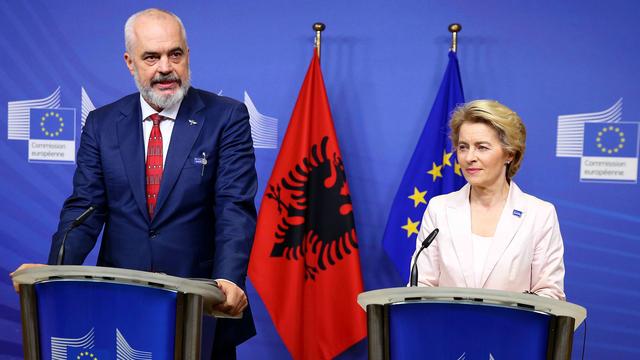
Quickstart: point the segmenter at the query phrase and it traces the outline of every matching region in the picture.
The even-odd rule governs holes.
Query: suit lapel
[[[131,188],[133,196],[140,210],[147,221],[149,221],[149,217],[147,209],[145,196],[146,192],[145,185],[145,165],[142,123],[139,97],[135,97],[136,100],[131,101],[131,105],[121,107],[121,116],[117,123],[117,132],[120,154]]]
[[[467,287],[472,287],[474,283],[473,276],[473,262],[472,251],[471,226],[471,218],[469,200],[469,193],[470,185],[466,184],[447,204],[447,219],[454,250],[457,256],[464,278]]]
[[[507,201],[504,208],[497,226],[493,241],[486,260],[481,281],[481,287],[483,287],[497,263],[515,236],[522,223],[524,218],[527,214],[523,194],[516,184],[512,181],[510,185],[510,189]]]
[[[162,208],[174,186],[182,170],[195,141],[200,133],[205,119],[197,115],[197,112],[205,106],[194,89],[190,88],[180,107],[177,117],[175,121],[171,137],[171,141],[167,152],[156,209],[155,208],[156,215],[154,219],[158,218],[157,214],[161,212]]]

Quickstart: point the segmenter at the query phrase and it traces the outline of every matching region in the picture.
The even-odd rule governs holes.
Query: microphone
[[[66,231],[63,238],[59,251],[57,259],[56,265],[62,265],[64,260],[65,245],[67,237],[70,231],[84,223],[87,219],[96,209],[96,207],[92,205],[74,220]]]
[[[419,256],[421,252],[429,246],[434,240],[439,232],[439,228],[435,228],[427,237],[422,243],[422,245],[415,257],[413,263],[410,276],[410,286],[413,287],[417,286],[418,278],[418,274],[417,261]]]

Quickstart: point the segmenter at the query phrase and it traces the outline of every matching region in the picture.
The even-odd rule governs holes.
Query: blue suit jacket
[[[230,280],[244,288],[248,261],[255,229],[256,214],[254,201],[257,185],[254,154],[247,110],[242,103],[191,87],[180,107],[174,126],[166,159],[154,219],[149,219],[145,197],[145,160],[140,101],[138,92],[89,113],[82,135],[73,182],[73,193],[64,203],[57,232],[53,237],[49,263],[55,263],[63,234],[73,220],[92,204],[98,209],[85,223],[70,233],[65,246],[64,264],[81,264],[94,246],[104,224],[104,231],[97,265],[157,272],[183,277],[221,278]],[[216,340],[233,346],[256,334],[251,314],[247,308],[243,320],[225,320],[218,323]],[[204,167],[194,160],[201,157],[206,153],[207,163]]]

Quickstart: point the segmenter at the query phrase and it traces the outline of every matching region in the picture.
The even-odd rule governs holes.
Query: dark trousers
[[[218,347],[214,346],[212,350],[212,355],[211,359],[214,360],[236,360],[236,346]]]

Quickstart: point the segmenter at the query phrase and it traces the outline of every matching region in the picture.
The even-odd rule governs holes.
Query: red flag
[[[280,335],[294,359],[331,359],[365,337],[366,333],[366,316],[357,303],[357,295],[363,290],[358,247],[350,195],[317,54],[314,49],[314,54],[303,84],[270,179],[262,200],[249,267],[249,276],[265,304]]]

